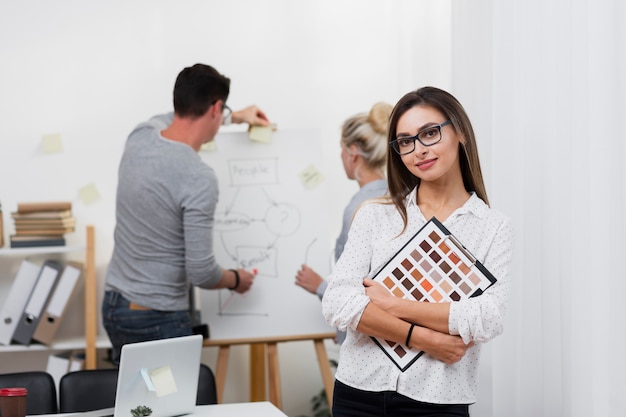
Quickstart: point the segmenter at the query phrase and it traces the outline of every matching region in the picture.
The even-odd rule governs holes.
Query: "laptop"
[[[83,413],[83,415],[96,416],[132,417],[146,415],[142,412],[147,406],[151,411],[150,417],[171,417],[194,413],[196,403],[202,347],[202,335],[194,335],[128,344],[122,347],[116,392],[115,407],[94,412]]]

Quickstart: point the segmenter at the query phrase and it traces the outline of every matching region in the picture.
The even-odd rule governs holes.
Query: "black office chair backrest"
[[[54,380],[51,375],[46,372],[40,371],[23,372],[0,374],[0,388],[17,387],[22,387],[27,389],[28,393],[26,411],[26,415],[53,414],[58,413],[57,400],[57,394]]]
[[[117,382],[118,368],[110,369],[84,370],[67,373],[61,379],[59,385],[59,397],[60,405],[59,410],[61,413],[84,412],[114,407],[115,401]]]
[[[211,369],[205,364],[201,364],[200,367],[198,389],[196,404],[199,405],[204,405],[217,404],[217,393],[215,380],[214,375]]]

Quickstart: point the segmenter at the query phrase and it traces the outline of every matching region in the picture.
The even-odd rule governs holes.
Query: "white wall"
[[[125,138],[135,124],[156,113],[171,110],[171,92],[176,74],[185,66],[198,62],[209,63],[232,79],[230,106],[236,108],[256,102],[279,127],[312,127],[322,129],[326,178],[330,180],[327,206],[330,243],[339,231],[341,210],[357,186],[345,178],[339,159],[338,133],[342,120],[354,113],[367,110],[375,102],[383,99],[393,104],[403,93],[425,84],[449,88],[451,83],[450,34],[450,2],[441,0],[415,1],[354,0],[344,1],[176,1],[154,0],[90,2],[75,0],[41,0],[12,2],[0,0],[0,119],[0,202],[4,208],[5,236],[12,230],[8,214],[20,201],[72,200],[79,227],[90,224],[96,225],[98,278],[101,286],[112,249],[116,172]],[[307,412],[309,398],[322,387],[312,346],[300,342],[281,346],[285,411],[292,416]],[[225,400],[229,402],[247,400],[247,350],[236,347],[231,357]],[[42,135],[61,134],[63,152],[45,155],[40,148]],[[93,182],[101,197],[94,204],[84,204],[79,197],[79,189]],[[208,364],[215,359],[215,352],[205,352]],[[69,240],[82,241],[82,233],[77,233]]]
[[[595,0],[507,2],[486,0],[470,2],[453,1],[453,42],[471,47],[467,55],[474,57],[469,68],[454,65],[453,82],[475,79],[475,85],[464,84],[469,95],[485,97],[481,107],[490,107],[492,133],[490,167],[492,171],[490,196],[493,204],[512,218],[516,237],[511,281],[513,285],[504,334],[489,345],[493,348],[491,409],[480,416],[548,416],[552,417],[623,416],[626,403],[624,376],[626,365],[623,348],[626,337],[623,331],[626,306],[621,296],[626,288],[623,269],[626,199],[626,171],[624,167],[626,127],[622,121],[626,104],[626,31],[622,23],[626,17],[626,3],[620,0]],[[452,56],[459,56],[456,44]]]

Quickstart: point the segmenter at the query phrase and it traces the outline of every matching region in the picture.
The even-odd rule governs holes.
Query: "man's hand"
[[[251,287],[253,283],[256,274],[241,268],[236,270],[238,271],[240,280],[239,285],[233,290],[238,293],[242,294],[248,291]]]
[[[263,111],[255,105],[252,105],[238,111],[233,111],[232,116],[232,123],[247,123],[252,126],[256,125],[261,126],[268,126],[270,123],[267,117]]]

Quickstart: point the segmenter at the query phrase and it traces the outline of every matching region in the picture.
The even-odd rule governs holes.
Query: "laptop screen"
[[[150,409],[150,417],[172,417],[191,413],[195,410],[202,345],[202,335],[197,335],[128,344],[122,347],[114,413],[114,417],[133,417],[145,415],[145,410]]]

